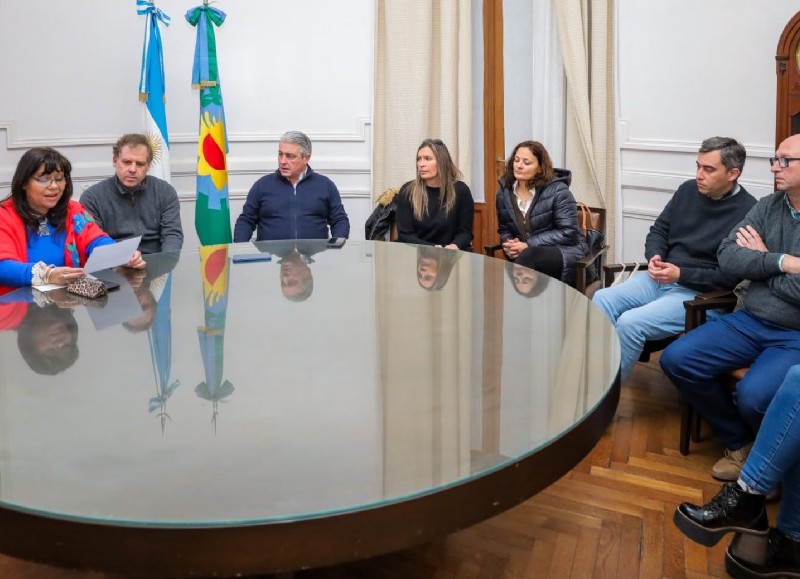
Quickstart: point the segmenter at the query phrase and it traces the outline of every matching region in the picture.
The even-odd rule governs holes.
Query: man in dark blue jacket
[[[248,242],[256,229],[256,240],[307,239],[326,239],[330,237],[348,238],[350,225],[337,188],[329,178],[314,172],[308,164],[311,156],[311,141],[306,135],[298,131],[289,131],[282,136],[279,146],[277,171],[260,178],[250,190],[241,214],[237,219],[234,231],[234,242]]]

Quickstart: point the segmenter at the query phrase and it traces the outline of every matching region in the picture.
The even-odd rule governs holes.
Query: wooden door
[[[504,165],[504,84],[503,57],[503,19],[502,0],[484,0],[483,8],[484,56],[484,193],[485,204],[480,207],[476,203],[475,244],[475,251],[482,251],[482,245],[490,245],[497,242],[497,219],[495,207],[495,195],[497,187],[497,180]]]
[[[780,38],[777,49],[776,58],[777,88],[776,124],[775,144],[776,149],[781,142],[789,136],[800,133],[800,11],[787,24]]]

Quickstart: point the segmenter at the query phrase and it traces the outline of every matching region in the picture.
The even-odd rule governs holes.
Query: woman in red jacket
[[[35,147],[23,154],[12,179],[10,196],[0,202],[0,295],[18,287],[52,284],[65,285],[85,275],[82,267],[95,247],[115,242],[98,227],[93,218],[81,204],[72,200],[73,188],[71,177],[71,163],[58,151],[49,147]],[[126,266],[140,269],[146,266],[137,250]]]

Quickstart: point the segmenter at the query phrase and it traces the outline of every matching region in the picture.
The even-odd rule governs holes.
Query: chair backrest
[[[588,230],[595,230],[605,234],[605,222],[606,212],[605,208],[590,207],[582,202],[577,202],[578,220],[581,231],[585,236]]]
[[[579,226],[589,245],[589,253],[576,263],[576,289],[589,297],[602,286],[601,276],[607,248],[605,240],[606,209],[591,207],[579,201],[577,205]]]

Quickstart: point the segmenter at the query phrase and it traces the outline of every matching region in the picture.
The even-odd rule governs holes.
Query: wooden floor
[[[611,426],[592,453],[565,477],[535,497],[497,517],[431,544],[371,560],[294,574],[295,579],[435,579],[552,578],[682,578],[725,577],[723,558],[728,539],[709,550],[684,538],[672,524],[673,510],[682,501],[706,502],[720,487],[709,475],[709,468],[721,454],[722,447],[710,439],[693,446],[691,455],[683,458],[677,450],[679,415],[677,394],[655,363],[639,364],[623,388],[619,408]],[[63,570],[0,556],[0,579],[113,579],[107,574]],[[775,505],[771,506],[770,519],[774,520]]]

